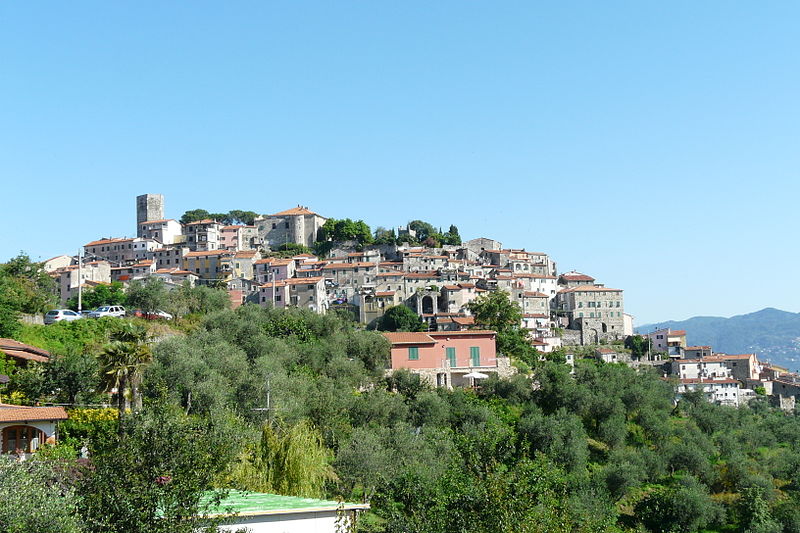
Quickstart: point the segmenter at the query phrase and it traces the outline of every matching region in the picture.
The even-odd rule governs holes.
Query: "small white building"
[[[252,533],[333,533],[352,530],[359,512],[369,509],[369,504],[358,504],[253,492],[231,491],[220,503],[209,511],[210,517],[222,517],[222,523],[218,530],[234,532],[244,528]],[[210,502],[210,494],[204,501]]]

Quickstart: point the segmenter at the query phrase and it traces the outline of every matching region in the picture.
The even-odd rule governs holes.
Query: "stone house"
[[[253,275],[256,280],[262,283],[273,281],[278,281],[295,277],[296,267],[296,262],[292,259],[283,259],[271,257],[256,260],[253,264]]]
[[[42,269],[46,272],[50,273],[67,267],[73,264],[75,260],[72,256],[66,255],[59,255],[42,262]]]
[[[666,352],[670,353],[670,347],[673,353],[677,353],[677,348],[681,348],[685,349],[687,345],[686,340],[686,334],[685,330],[672,330],[669,328],[662,328],[649,333],[645,334],[650,340],[651,344],[653,350]]]
[[[253,250],[257,248],[260,242],[258,235],[258,231],[256,226],[237,225],[229,225],[220,227],[220,248],[236,251],[245,250]]]
[[[108,261],[103,260],[101,261],[91,261],[84,263],[80,269],[78,265],[71,265],[59,271],[59,294],[62,303],[65,302],[77,292],[78,287],[89,282],[108,283],[112,283],[111,271],[111,267]]]
[[[178,268],[162,268],[155,271],[151,276],[161,279],[166,283],[168,287],[174,287],[182,285],[184,282],[188,282],[191,287],[194,287],[199,277],[196,273]]]
[[[378,267],[378,263],[374,262],[336,262],[334,263],[329,263],[323,267],[323,274],[326,280],[330,281],[337,286],[342,287],[346,286],[354,288],[360,288],[366,286],[375,286],[377,282]]]
[[[229,279],[232,274],[232,269],[231,262],[233,258],[234,252],[225,250],[210,250],[206,251],[193,251],[186,254],[183,259],[183,269],[194,273],[202,280],[208,281]]]
[[[502,249],[502,243],[492,239],[482,237],[469,240],[463,243],[463,244],[469,251],[478,256],[485,250],[498,250]]]
[[[240,277],[250,279],[254,279],[255,275],[255,262],[261,258],[261,254],[256,250],[240,250],[235,252],[232,261],[232,271],[234,277]]]
[[[575,287],[561,290],[556,295],[554,305],[556,312],[568,318],[569,329],[593,329],[597,338],[622,338],[624,327],[624,318],[623,291],[596,285],[582,285]]]
[[[118,265],[127,264],[135,261],[135,257],[133,247],[134,238],[108,238],[90,242],[84,245],[84,255],[88,258],[92,259],[96,258],[103,259]]]
[[[293,278],[262,284],[259,291],[259,304],[264,307],[273,305],[277,308],[296,307],[309,309],[320,314],[327,312],[329,305],[324,280],[321,276],[316,278]]]
[[[400,301],[397,296],[397,291],[364,291],[356,294],[354,303],[359,307],[359,321],[365,324],[369,324],[383,315],[388,308],[398,305]]]
[[[164,248],[156,248],[151,251],[149,259],[153,259],[156,263],[156,268],[159,269],[181,268],[184,256],[190,251],[187,247],[166,247]]]
[[[319,229],[323,226],[327,219],[302,206],[293,208],[263,217],[259,217],[255,221],[260,241],[264,245],[274,249],[288,243],[293,243],[311,247],[317,239]]]
[[[465,283],[447,284],[441,288],[441,301],[440,310],[448,313],[459,314],[468,314],[467,305],[478,297],[477,287],[473,283],[463,282]]]
[[[595,278],[585,274],[572,270],[573,271],[565,272],[558,276],[557,282],[559,286],[566,288],[571,288],[583,285],[595,285]]]
[[[202,220],[189,223],[184,226],[184,232],[186,236],[186,244],[192,252],[201,251],[213,251],[221,248],[221,231],[222,225],[215,220],[207,219]]]
[[[713,350],[711,346],[688,346],[683,349],[683,358],[688,359],[699,359],[709,357],[713,355]]]

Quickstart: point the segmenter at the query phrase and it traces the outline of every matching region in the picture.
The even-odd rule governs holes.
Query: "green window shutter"
[[[480,347],[470,347],[471,365],[474,366],[480,366]]]
[[[409,360],[418,360],[419,358],[419,348],[417,347],[409,347],[408,350],[408,356]]]
[[[446,350],[446,355],[448,360],[451,367],[455,367],[456,365],[456,351],[455,347],[447,347]]]

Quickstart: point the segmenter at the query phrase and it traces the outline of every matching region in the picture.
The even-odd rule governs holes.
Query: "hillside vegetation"
[[[198,495],[204,490],[234,488],[370,502],[373,508],[359,520],[358,531],[383,532],[656,531],[800,531],[800,418],[768,407],[761,399],[739,409],[711,405],[692,395],[675,407],[671,383],[627,367],[579,359],[574,378],[566,365],[545,361],[528,376],[488,380],[477,390],[430,389],[415,375],[402,371],[385,376],[389,345],[379,333],[362,331],[341,317],[294,310],[272,310],[250,305],[206,314],[193,330],[151,345],[150,358],[128,376],[141,385],[130,390],[142,396],[144,409],[109,419],[106,411],[76,410],[61,432],[66,442],[37,460],[62,465],[53,471],[66,489],[39,496],[53,499],[54,516],[71,516],[64,530],[85,531],[191,531],[185,514],[202,516]],[[84,362],[74,397],[97,400],[103,397],[102,353],[121,320],[111,319],[74,329]],[[44,380],[36,390],[31,375],[48,375],[47,368],[31,368],[7,391],[33,402],[63,398],[64,385]],[[84,442],[89,446],[91,467],[79,476],[64,474]],[[54,336],[68,354],[74,345],[66,328]],[[159,528],[151,525],[160,508]],[[6,482],[0,476],[0,495]]]

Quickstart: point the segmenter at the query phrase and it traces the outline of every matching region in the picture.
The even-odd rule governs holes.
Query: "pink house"
[[[496,349],[496,332],[487,330],[465,330],[467,331],[406,332],[384,333],[384,337],[391,343],[391,369],[408,369],[423,376],[428,381],[439,386],[465,386],[473,383],[473,378],[464,376],[475,373],[509,375],[511,371],[508,358],[498,355]]]

